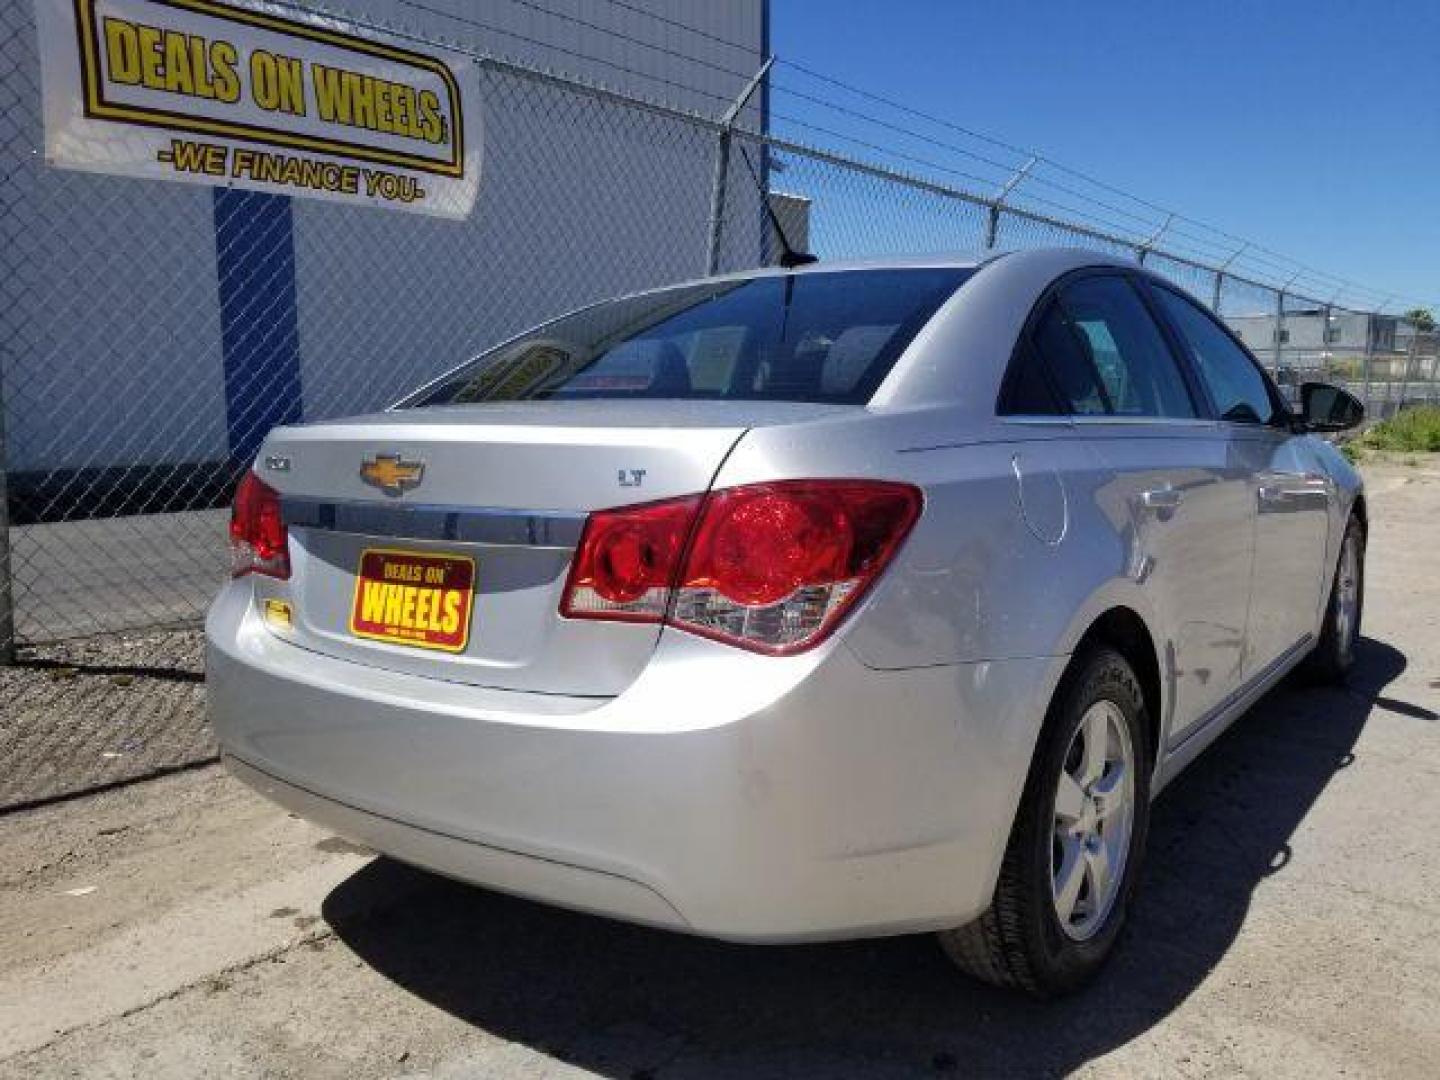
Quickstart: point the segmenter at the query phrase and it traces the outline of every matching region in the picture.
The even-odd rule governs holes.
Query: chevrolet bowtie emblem
[[[406,461],[398,454],[380,454],[361,463],[360,474],[363,481],[382,490],[387,496],[398,496],[418,486],[423,479],[424,465],[423,461]]]

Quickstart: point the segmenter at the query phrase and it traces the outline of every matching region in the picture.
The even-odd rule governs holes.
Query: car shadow
[[[801,947],[727,945],[581,915],[461,885],[380,858],[337,886],[324,903],[324,916],[358,957],[402,988],[478,1028],[564,1061],[613,1077],[839,1075],[1064,1073],[1139,1036],[1181,1004],[1224,956],[1243,924],[1255,886],[1289,866],[1291,836],[1334,774],[1353,762],[1353,747],[1384,687],[1405,669],[1403,654],[1368,638],[1359,645],[1357,671],[1346,691],[1287,683],[1266,697],[1172,785],[1156,803],[1145,875],[1119,952],[1094,985],[1075,997],[1045,1004],[958,976],[928,935]]]

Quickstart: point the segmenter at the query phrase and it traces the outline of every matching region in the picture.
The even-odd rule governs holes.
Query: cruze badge
[[[398,454],[380,454],[363,462],[360,469],[361,479],[366,483],[378,488],[387,495],[397,497],[407,491],[419,486],[423,478],[424,466],[423,461],[406,461]]]

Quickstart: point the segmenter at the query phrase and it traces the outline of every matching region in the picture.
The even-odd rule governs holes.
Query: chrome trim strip
[[[1128,428],[1143,427],[1190,429],[1206,432],[1215,432],[1219,423],[1211,418],[1197,417],[1135,416],[1115,414],[1071,414],[1068,418],[1078,427],[1100,427],[1111,426]]]
[[[1072,418],[1069,414],[1008,414],[998,417],[1003,423],[1024,426],[1062,427],[1067,428],[1073,427]]]
[[[281,512],[285,525],[370,536],[508,546],[572,549],[577,546],[586,517],[584,513],[480,507],[461,507],[414,503],[390,506],[367,502],[281,496]]]

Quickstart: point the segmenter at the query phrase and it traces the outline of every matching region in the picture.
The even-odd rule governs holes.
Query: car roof
[[[878,256],[829,261],[820,261],[791,269],[780,267],[763,267],[729,273],[702,280],[731,280],[790,274],[808,274],[863,270],[952,268],[957,269],[977,269],[1003,259],[1012,264],[1025,264],[1029,267],[1053,269],[1057,273],[1088,266],[1114,266],[1134,268],[1139,264],[1133,259],[1097,250],[1071,247],[1046,247],[1040,248],[996,251],[983,253],[951,252]]]
[[[1096,250],[1068,247],[1048,247],[1017,250],[1003,250],[986,253],[961,252],[889,255],[817,262],[794,268],[767,266],[669,282],[605,298],[599,302],[632,298],[712,282],[735,282],[781,276],[892,269],[961,269],[976,270],[1003,262],[1008,270],[1019,271],[1030,277],[1049,275],[1058,276],[1071,270],[1095,266],[1112,266],[1143,270],[1135,260]]]
[[[1154,277],[1135,259],[1103,251],[1070,247],[1048,247],[988,253],[939,253],[819,262],[796,268],[766,267],[695,280],[739,282],[792,274],[807,275],[870,270],[948,268],[977,271],[938,310],[905,349],[870,401],[870,408],[902,408],[955,404],[985,416],[993,411],[993,403],[1019,332],[1038,299],[1056,279],[1074,271],[1100,267],[1127,269]]]

